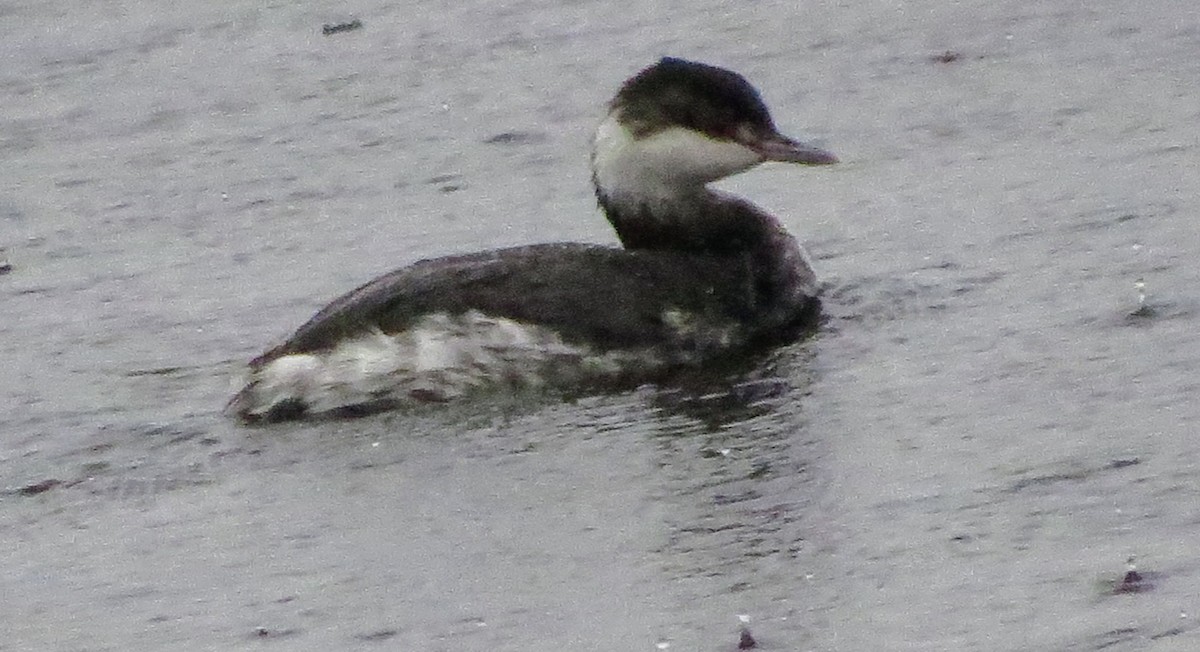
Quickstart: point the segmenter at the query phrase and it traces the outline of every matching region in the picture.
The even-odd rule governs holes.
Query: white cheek
[[[611,114],[598,128],[594,139],[593,170],[600,186],[609,196],[667,197],[748,169],[763,161],[757,153],[735,142],[714,140],[694,131],[681,128],[668,129],[638,140]]]
[[[658,133],[639,142],[639,151],[646,166],[655,168],[665,176],[687,181],[706,183],[747,170],[763,160],[756,152],[733,141],[715,140],[691,129],[673,128]]]

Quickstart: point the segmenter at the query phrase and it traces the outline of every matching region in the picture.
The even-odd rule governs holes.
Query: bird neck
[[[765,314],[764,320],[778,318],[782,323],[793,317],[795,307],[817,293],[816,279],[806,253],[777,219],[746,200],[703,189],[698,193],[676,196],[670,200],[640,201],[612,198],[597,190],[600,205],[624,247],[631,250],[662,250],[720,257],[729,261],[731,274],[743,274],[747,281],[747,293]]]

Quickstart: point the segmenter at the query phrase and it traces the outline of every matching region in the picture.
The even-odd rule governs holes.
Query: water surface
[[[13,269],[0,277],[0,420],[2,649],[143,650],[183,649],[735,650],[743,615],[763,650],[1198,650],[1200,481],[1197,226],[1200,11],[1187,1],[1150,4],[1021,2],[803,4],[670,2],[618,10],[604,3],[253,3],[228,0],[208,3],[21,2],[0,8],[0,246]],[[240,366],[341,292],[393,267],[431,256],[544,240],[615,241],[594,207],[586,170],[587,138],[620,80],[666,53],[733,67],[759,85],[784,132],[821,141],[844,159],[834,169],[765,168],[723,184],[774,211],[810,246],[826,284],[827,321],[818,334],[733,375],[571,401],[520,397],[363,419],[245,430],[220,415]],[[1114,592],[1131,556],[1150,580],[1145,591]],[[356,18],[364,28],[323,37],[321,26]]]

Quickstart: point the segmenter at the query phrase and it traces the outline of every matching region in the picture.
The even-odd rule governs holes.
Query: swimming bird
[[[622,247],[575,243],[538,244],[425,260],[383,275],[332,301],[285,341],[250,361],[246,383],[226,409],[248,423],[322,415],[355,415],[419,402],[451,400],[486,386],[532,386],[636,381],[789,340],[813,323],[819,311],[818,286],[807,254],[776,218],[747,201],[709,188],[708,184],[770,161],[810,165],[835,164],[832,152],[781,135],[758,91],[741,75],[723,68],[676,58],[664,58],[628,79],[617,92],[592,140],[591,169],[596,196]]]

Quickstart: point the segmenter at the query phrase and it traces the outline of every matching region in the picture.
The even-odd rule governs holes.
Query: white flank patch
[[[670,308],[663,312],[661,317],[664,324],[670,328],[678,342],[688,342],[692,350],[699,351],[716,351],[728,349],[736,338],[736,327],[730,324],[720,325],[709,323],[699,315],[674,308]]]
[[[453,399],[487,385],[535,387],[551,382],[568,382],[611,375],[631,367],[650,370],[664,363],[649,352],[612,352],[601,354],[580,346],[567,344],[551,329],[471,311],[454,317],[440,312],[423,317],[412,329],[391,336],[375,330],[345,341],[326,352],[282,356],[256,370],[230,407],[237,413],[251,418],[267,415],[274,407],[289,402],[300,402],[310,414],[384,401],[398,403]]]

